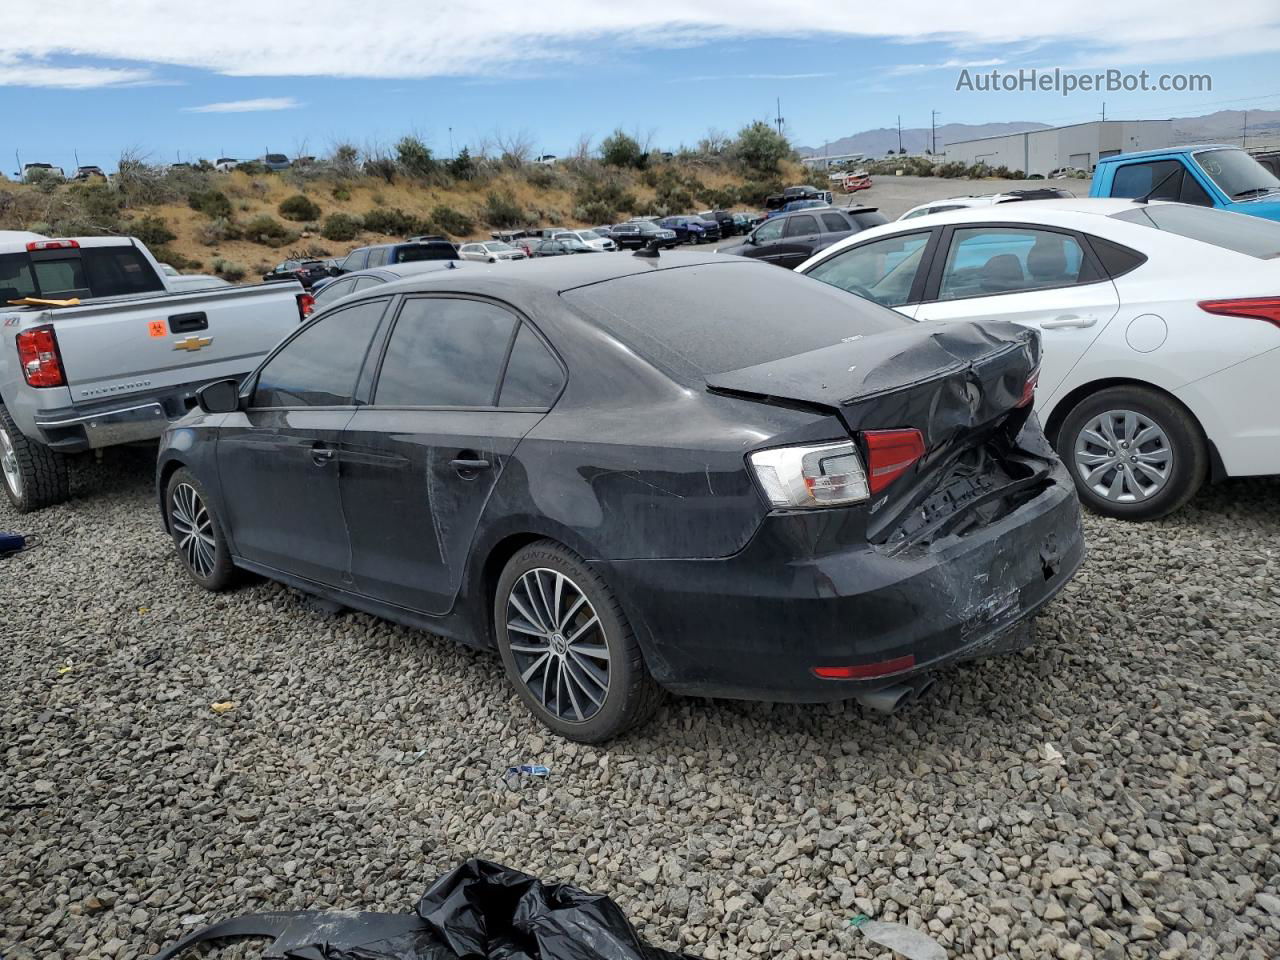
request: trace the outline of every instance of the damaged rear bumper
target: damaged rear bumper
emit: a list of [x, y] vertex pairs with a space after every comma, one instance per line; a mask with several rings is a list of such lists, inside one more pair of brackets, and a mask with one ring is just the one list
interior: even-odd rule
[[[734, 557], [711, 560], [630, 560], [594, 563], [615, 589], [640, 636], [651, 673], [667, 688], [682, 694], [782, 701], [821, 702], [850, 698], [958, 660], [1009, 652], [1031, 642], [1031, 617], [1061, 590], [1083, 561], [1085, 550], [1077, 497], [1064, 468], [1056, 461], [1051, 481], [1040, 495], [986, 526], [915, 549], [896, 551], [867, 543], [797, 556], [795, 525], [804, 524], [811, 535], [816, 527], [850, 523], [835, 516], [771, 517], [751, 544]], [[815, 669], [851, 666], [850, 678], [822, 678]], [[847, 529], [832, 539], [852, 543]]]

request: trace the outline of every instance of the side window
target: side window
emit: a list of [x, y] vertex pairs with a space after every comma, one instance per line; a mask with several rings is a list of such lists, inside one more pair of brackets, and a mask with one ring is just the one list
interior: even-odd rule
[[375, 393], [376, 405], [407, 406], [489, 407], [494, 404], [498, 381], [517, 319], [505, 309], [479, 301], [448, 298], [422, 297], [406, 300], [389, 339]]
[[889, 307], [901, 306], [909, 301], [913, 283], [920, 268], [930, 235], [927, 231], [893, 236], [855, 246], [825, 260], [808, 272], [809, 276]]
[[253, 408], [267, 408], [351, 405], [358, 374], [388, 300], [381, 300], [359, 303], [324, 316], [305, 328], [285, 345], [261, 370], [252, 400]]
[[806, 236], [818, 233], [819, 229], [817, 218], [812, 215], [797, 215], [788, 218], [785, 231], [785, 236], [789, 237]]
[[343, 297], [352, 292], [356, 281], [351, 279], [339, 279], [327, 285], [314, 295], [316, 309]]
[[349, 253], [342, 263], [341, 270], [344, 272], [354, 272], [366, 268], [368, 262], [369, 252], [369, 248], [361, 248]]
[[825, 232], [844, 232], [850, 230], [850, 226], [844, 219], [842, 215], [835, 213], [825, 213], [821, 216]]
[[353, 289], [355, 291], [359, 291], [375, 285], [379, 285], [385, 281], [373, 276], [364, 276], [356, 279]]
[[556, 398], [564, 382], [563, 370], [552, 353], [527, 324], [521, 324], [509, 359], [500, 394], [499, 405], [503, 407], [526, 407], [549, 408]]
[[370, 250], [367, 267], [371, 268], [381, 266], [387, 263], [390, 250], [388, 247], [378, 247]]
[[757, 243], [774, 241], [780, 239], [783, 231], [784, 221], [780, 218], [776, 218], [767, 221], [758, 228], [753, 235], [753, 237]]
[[978, 227], [954, 230], [937, 299], [946, 300], [1066, 286], [1096, 280], [1078, 242], [1069, 235], [1038, 230], [1000, 227]]
[[1147, 196], [1158, 184], [1160, 188], [1152, 195], [1152, 199], [1170, 200], [1175, 201], [1179, 199], [1184, 171], [1183, 165], [1177, 160], [1162, 160], [1120, 165], [1114, 175], [1110, 196], [1132, 198]]

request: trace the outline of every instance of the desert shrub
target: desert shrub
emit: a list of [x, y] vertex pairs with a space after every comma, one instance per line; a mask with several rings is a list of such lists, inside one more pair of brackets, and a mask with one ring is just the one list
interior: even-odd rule
[[589, 209], [593, 212], [579, 218], [598, 222], [613, 221], [620, 213], [633, 211], [638, 205], [636, 197], [626, 189], [621, 180], [614, 178], [606, 178], [598, 180], [589, 180], [580, 184], [575, 194], [575, 200], [579, 208], [585, 211]]
[[430, 217], [431, 221], [439, 231], [456, 236], [463, 236], [469, 234], [474, 228], [475, 224], [473, 219], [460, 211], [440, 203], [432, 209]]
[[360, 218], [349, 214], [341, 213], [334, 213], [326, 217], [321, 228], [321, 235], [326, 239], [334, 241], [348, 241], [354, 239], [362, 228], [362, 222]]
[[781, 193], [782, 185], [780, 181], [746, 181], [738, 189], [738, 202], [753, 206], [761, 206], [769, 196]]
[[713, 209], [727, 209], [733, 207], [739, 203], [739, 192], [733, 187], [716, 188], [705, 187], [699, 193], [700, 201]]
[[327, 160], [328, 165], [336, 177], [349, 178], [356, 176], [360, 168], [360, 155], [357, 147], [349, 143], [339, 143], [334, 145]]
[[366, 158], [363, 165], [363, 172], [368, 176], [382, 179], [389, 184], [394, 182], [397, 170], [396, 162], [389, 156], [377, 155]]
[[120, 223], [119, 218], [123, 202], [121, 196], [104, 183], [74, 184], [69, 191], [69, 198], [78, 205], [86, 220], [99, 225], [105, 231], [115, 233], [120, 232]]
[[452, 176], [460, 180], [469, 180], [474, 179], [478, 171], [476, 162], [469, 152], [468, 148], [464, 146], [455, 157], [446, 163], [447, 170]]
[[314, 201], [302, 194], [295, 194], [282, 201], [278, 207], [278, 211], [285, 219], [296, 222], [315, 221], [321, 214], [321, 209]]
[[524, 179], [532, 186], [540, 190], [563, 189], [568, 183], [568, 178], [562, 170], [554, 166], [539, 164], [532, 164], [521, 169]]
[[602, 141], [600, 147], [601, 159], [606, 165], [618, 167], [640, 169], [645, 166], [647, 155], [637, 140], [619, 129], [616, 130]]
[[495, 191], [488, 192], [480, 214], [485, 223], [496, 228], [504, 228], [522, 226], [528, 222], [525, 211], [521, 208], [510, 191]]
[[213, 219], [230, 217], [232, 213], [232, 203], [226, 194], [218, 190], [198, 190], [188, 195], [188, 205], [193, 209]]
[[[375, 208], [362, 216], [363, 230], [394, 236], [406, 236], [416, 233], [429, 231], [430, 225], [422, 221], [417, 217], [398, 208]], [[338, 239], [329, 236], [327, 232], [322, 231], [323, 235], [332, 239]]]
[[262, 163], [256, 160], [250, 160], [238, 164], [234, 169], [252, 176], [259, 176], [270, 172], [268, 168]]
[[200, 226], [196, 232], [196, 239], [201, 243], [207, 246], [215, 246], [223, 242], [241, 239], [243, 235], [242, 229], [226, 217], [220, 217]]
[[298, 239], [298, 234], [285, 226], [267, 214], [261, 214], [243, 226], [243, 239], [275, 248], [289, 244]]
[[605, 203], [598, 201], [590, 201], [574, 208], [574, 217], [579, 220], [595, 224], [609, 223], [617, 219], [618, 213], [616, 209]]
[[760, 120], [740, 129], [738, 136], [728, 148], [728, 152], [749, 171], [765, 174], [775, 174], [779, 172], [782, 162], [791, 156], [792, 152], [789, 142], [771, 126]]
[[350, 201], [352, 195], [350, 190], [346, 186], [338, 185], [332, 188], [331, 194], [334, 199], [340, 202], [345, 202]]
[[165, 220], [155, 215], [149, 214], [133, 222], [129, 228], [129, 232], [148, 247], [161, 247], [177, 238], [169, 228]]
[[233, 282], [243, 279], [247, 272], [244, 266], [235, 262], [221, 258], [216, 258], [211, 265], [215, 274], [224, 279]]
[[430, 150], [422, 140], [415, 136], [408, 135], [401, 138], [395, 145], [396, 162], [406, 176], [422, 179], [429, 177], [436, 172], [438, 165]]

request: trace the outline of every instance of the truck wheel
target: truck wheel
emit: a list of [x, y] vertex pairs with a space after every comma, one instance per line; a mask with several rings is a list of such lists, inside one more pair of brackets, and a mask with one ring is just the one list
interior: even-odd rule
[[0, 473], [3, 477], [3, 486], [8, 499], [19, 513], [29, 513], [66, 501], [69, 497], [69, 477], [65, 458], [37, 441], [27, 438], [19, 429], [5, 408], [0, 405]]
[[1081, 400], [1065, 417], [1057, 439], [1056, 449], [1071, 471], [1082, 503], [1097, 513], [1122, 520], [1141, 521], [1159, 518], [1180, 509], [1195, 495], [1207, 473], [1208, 459], [1205, 439], [1198, 423], [1178, 401], [1155, 390], [1137, 385], [1108, 388]]

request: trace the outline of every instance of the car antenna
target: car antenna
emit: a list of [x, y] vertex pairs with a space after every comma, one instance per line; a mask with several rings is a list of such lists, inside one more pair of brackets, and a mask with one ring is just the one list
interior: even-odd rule
[[448, 269], [457, 269], [455, 261], [449, 259], [448, 264]]
[[633, 252], [633, 256], [654, 259], [658, 259], [660, 256], [658, 241], [656, 239], [650, 241], [646, 246]]
[[1151, 199], [1152, 195], [1156, 192], [1178, 173], [1182, 170], [1180, 164], [1172, 170], [1163, 178], [1145, 195], [1135, 200], [1136, 203], [1146, 204]]

